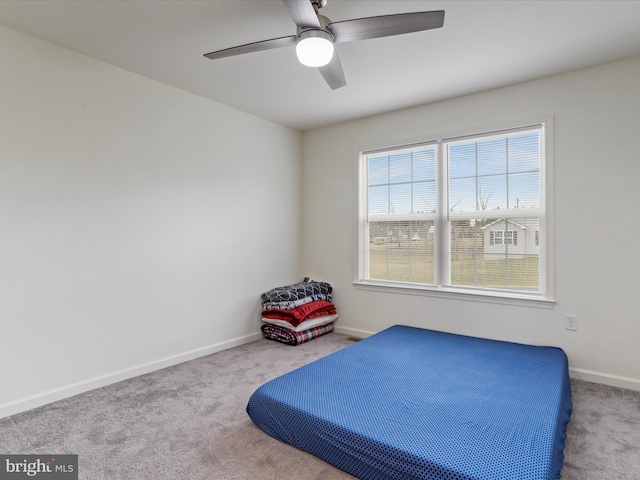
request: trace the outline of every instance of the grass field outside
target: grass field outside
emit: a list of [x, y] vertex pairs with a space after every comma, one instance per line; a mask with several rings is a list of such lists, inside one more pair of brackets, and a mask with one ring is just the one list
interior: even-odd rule
[[[487, 255], [482, 250], [482, 246], [476, 244], [475, 249], [473, 239], [462, 239], [464, 241], [456, 240], [455, 249], [451, 254], [451, 285], [458, 286], [533, 291], [539, 290], [539, 255], [519, 255], [515, 256], [499, 255]], [[428, 241], [410, 241], [392, 242], [381, 244], [369, 243], [369, 277], [373, 279], [398, 281], [434, 285], [434, 255], [433, 240]]]

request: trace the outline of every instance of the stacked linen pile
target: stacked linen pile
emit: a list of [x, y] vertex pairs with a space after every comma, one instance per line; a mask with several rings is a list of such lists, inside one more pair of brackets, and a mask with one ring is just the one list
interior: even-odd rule
[[292, 345], [298, 345], [333, 331], [333, 323], [338, 317], [335, 307], [332, 302], [332, 286], [325, 282], [320, 282], [305, 278], [301, 283], [275, 288], [261, 295], [263, 309], [262, 314], [262, 333], [265, 338]]

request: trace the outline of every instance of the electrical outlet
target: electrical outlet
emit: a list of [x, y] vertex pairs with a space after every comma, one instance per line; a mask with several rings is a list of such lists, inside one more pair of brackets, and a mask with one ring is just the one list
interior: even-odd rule
[[571, 314], [566, 314], [565, 317], [565, 329], [568, 330], [576, 331], [577, 329], [577, 315]]

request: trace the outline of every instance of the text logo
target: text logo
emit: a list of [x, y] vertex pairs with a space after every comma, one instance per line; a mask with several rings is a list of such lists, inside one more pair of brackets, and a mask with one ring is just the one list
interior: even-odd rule
[[0, 480], [36, 479], [45, 480], [78, 480], [78, 455], [0, 455]]

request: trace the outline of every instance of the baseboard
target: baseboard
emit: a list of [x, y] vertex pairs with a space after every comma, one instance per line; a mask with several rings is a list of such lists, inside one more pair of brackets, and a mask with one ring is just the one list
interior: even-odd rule
[[640, 391], [640, 380], [631, 378], [597, 372], [576, 368], [570, 368], [569, 371], [570, 377], [591, 382], [638, 391]]
[[333, 330], [337, 333], [359, 338], [366, 338], [376, 333], [377, 332], [373, 332], [355, 329], [349, 328], [347, 327], [335, 326]]
[[18, 400], [0, 405], [0, 418], [6, 417], [79, 394], [138, 376], [201, 357], [257, 340], [262, 338], [262, 333], [258, 332], [186, 352], [111, 373], [48, 391]]

